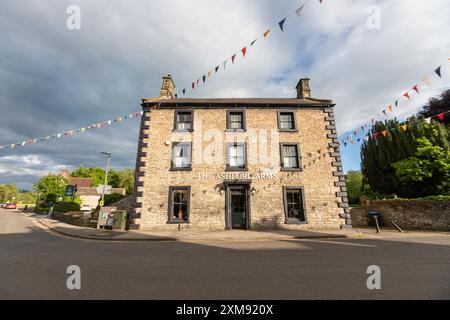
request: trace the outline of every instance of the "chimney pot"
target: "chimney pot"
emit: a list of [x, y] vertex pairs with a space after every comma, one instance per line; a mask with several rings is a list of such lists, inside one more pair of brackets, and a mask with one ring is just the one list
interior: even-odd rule
[[297, 91], [297, 99], [311, 98], [311, 91], [309, 83], [310, 78], [306, 77], [300, 79], [296, 87]]
[[174, 93], [175, 85], [173, 80], [170, 74], [166, 75], [168, 76], [163, 76], [162, 79], [163, 79], [160, 93], [160, 97], [162, 98], [171, 99], [169, 98], [174, 98]]

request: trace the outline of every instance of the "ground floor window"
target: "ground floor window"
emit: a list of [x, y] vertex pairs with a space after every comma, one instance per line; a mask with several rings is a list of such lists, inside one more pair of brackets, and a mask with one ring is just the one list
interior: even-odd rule
[[169, 218], [168, 223], [188, 223], [189, 221], [190, 192], [190, 187], [169, 187]]
[[294, 224], [299, 223], [306, 223], [306, 210], [304, 198], [304, 191], [303, 187], [283, 187], [284, 199], [284, 207], [285, 211], [286, 223], [290, 223]]

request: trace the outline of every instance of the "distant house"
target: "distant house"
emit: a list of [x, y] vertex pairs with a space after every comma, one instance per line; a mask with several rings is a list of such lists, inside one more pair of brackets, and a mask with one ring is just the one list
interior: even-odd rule
[[[76, 195], [80, 197], [83, 206], [89, 206], [93, 208], [97, 207], [102, 193], [98, 193], [96, 187], [92, 187], [92, 178], [84, 178], [68, 177], [69, 185], [73, 185], [76, 186]], [[112, 188], [111, 194], [116, 193], [124, 196], [126, 192], [125, 188]]]

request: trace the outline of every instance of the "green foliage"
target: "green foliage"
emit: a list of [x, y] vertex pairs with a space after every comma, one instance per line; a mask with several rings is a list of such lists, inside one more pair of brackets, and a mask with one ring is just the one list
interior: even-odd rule
[[54, 210], [59, 212], [63, 212], [63, 213], [71, 211], [78, 211], [80, 210], [80, 206], [78, 203], [74, 202], [59, 202], [54, 206]]
[[19, 199], [20, 193], [16, 185], [14, 184], [4, 184], [0, 185], [0, 202], [17, 202]]
[[36, 200], [36, 196], [37, 196], [35, 192], [23, 192], [19, 194], [19, 199], [20, 203], [27, 204], [34, 204]]
[[117, 202], [118, 201], [126, 197], [127, 196], [116, 193], [112, 193], [114, 194], [106, 195], [105, 196], [105, 206], [107, 206]]
[[119, 186], [125, 188], [127, 196], [133, 192], [134, 188], [135, 171], [132, 169], [124, 169], [118, 172], [119, 178]]
[[50, 174], [41, 178], [38, 183], [34, 184], [34, 190], [40, 194], [40, 199], [46, 202], [50, 201], [55, 202], [59, 197], [63, 197], [64, 195], [65, 188], [68, 183], [67, 179], [59, 175]]
[[417, 150], [412, 157], [396, 162], [392, 164], [396, 175], [401, 184], [408, 188], [414, 186], [413, 194], [417, 196], [443, 194], [450, 193], [450, 151], [445, 151], [442, 147], [432, 145], [428, 139], [424, 138], [417, 138]]
[[71, 177], [84, 178], [91, 178], [92, 180], [93, 187], [95, 187], [99, 185], [104, 184], [105, 176], [105, 172], [102, 168], [98, 167], [89, 168], [81, 167], [80, 165], [80, 167], [73, 171], [70, 175]]
[[348, 199], [350, 204], [359, 204], [359, 200], [361, 195], [363, 177], [360, 171], [347, 171], [349, 172], [345, 175], [345, 179], [347, 190]]
[[[115, 188], [120, 187], [125, 187], [127, 194], [132, 193], [134, 185], [134, 170], [130, 169], [125, 169], [120, 171], [110, 170], [108, 173], [108, 184]], [[83, 167], [79, 167], [70, 174], [71, 177], [86, 178], [92, 178], [93, 187], [97, 187], [99, 185], [103, 185], [105, 180], [105, 170], [99, 167], [87, 168]]]

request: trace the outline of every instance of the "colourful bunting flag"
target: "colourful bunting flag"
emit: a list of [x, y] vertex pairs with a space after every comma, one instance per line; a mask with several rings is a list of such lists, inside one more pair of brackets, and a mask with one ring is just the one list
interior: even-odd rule
[[436, 74], [440, 77], [441, 77], [441, 66], [439, 66], [435, 71]]
[[395, 101], [395, 106], [398, 107], [398, 100]]
[[286, 17], [283, 19], [278, 23], [281, 30], [282, 31], [284, 31], [283, 28], [285, 22], [287, 18]]
[[185, 95], [186, 90], [185, 87], [182, 91], [183, 95]]
[[419, 94], [418, 85], [416, 85], [413, 87], [413, 91], [414, 89], [417, 93], [418, 94]]
[[423, 120], [428, 124], [431, 124], [431, 117], [429, 117]]
[[202, 78], [204, 84], [206, 80], [206, 75], [203, 75]]
[[225, 71], [226, 68], [227, 61], [226, 59], [223, 63], [223, 67]]
[[408, 99], [410, 99], [409, 93], [407, 92], [402, 95]]
[[384, 137], [386, 137], [388, 133], [385, 129], [384, 131], [381, 132]]
[[257, 40], [258, 39], [256, 39], [252, 41], [250, 45], [253, 46]]
[[426, 76], [422, 81], [429, 86], [431, 85], [430, 80], [428, 76]]
[[231, 58], [233, 65], [236, 57], [236, 54], [232, 55], [232, 56]]
[[211, 77], [212, 73], [210, 70], [208, 73], [208, 78]]
[[442, 121], [444, 121], [444, 113], [442, 113], [438, 115], [438, 118]]
[[392, 105], [390, 105], [387, 107], [390, 112], [392, 112]]
[[296, 8], [295, 13], [298, 17], [300, 16], [305, 5], [304, 3], [303, 5], [301, 5], [297, 10]]
[[245, 57], [247, 48], [245, 47], [244, 46], [241, 50], [243, 57]]
[[215, 73], [217, 73], [219, 69], [219, 66], [216, 66], [215, 69]]
[[264, 38], [267, 38], [271, 30], [272, 29], [269, 29], [263, 33]]
[[192, 90], [196, 89], [195, 88], [195, 82], [192, 82]]
[[200, 79], [197, 79], [196, 84], [198, 87], [200, 80]]

